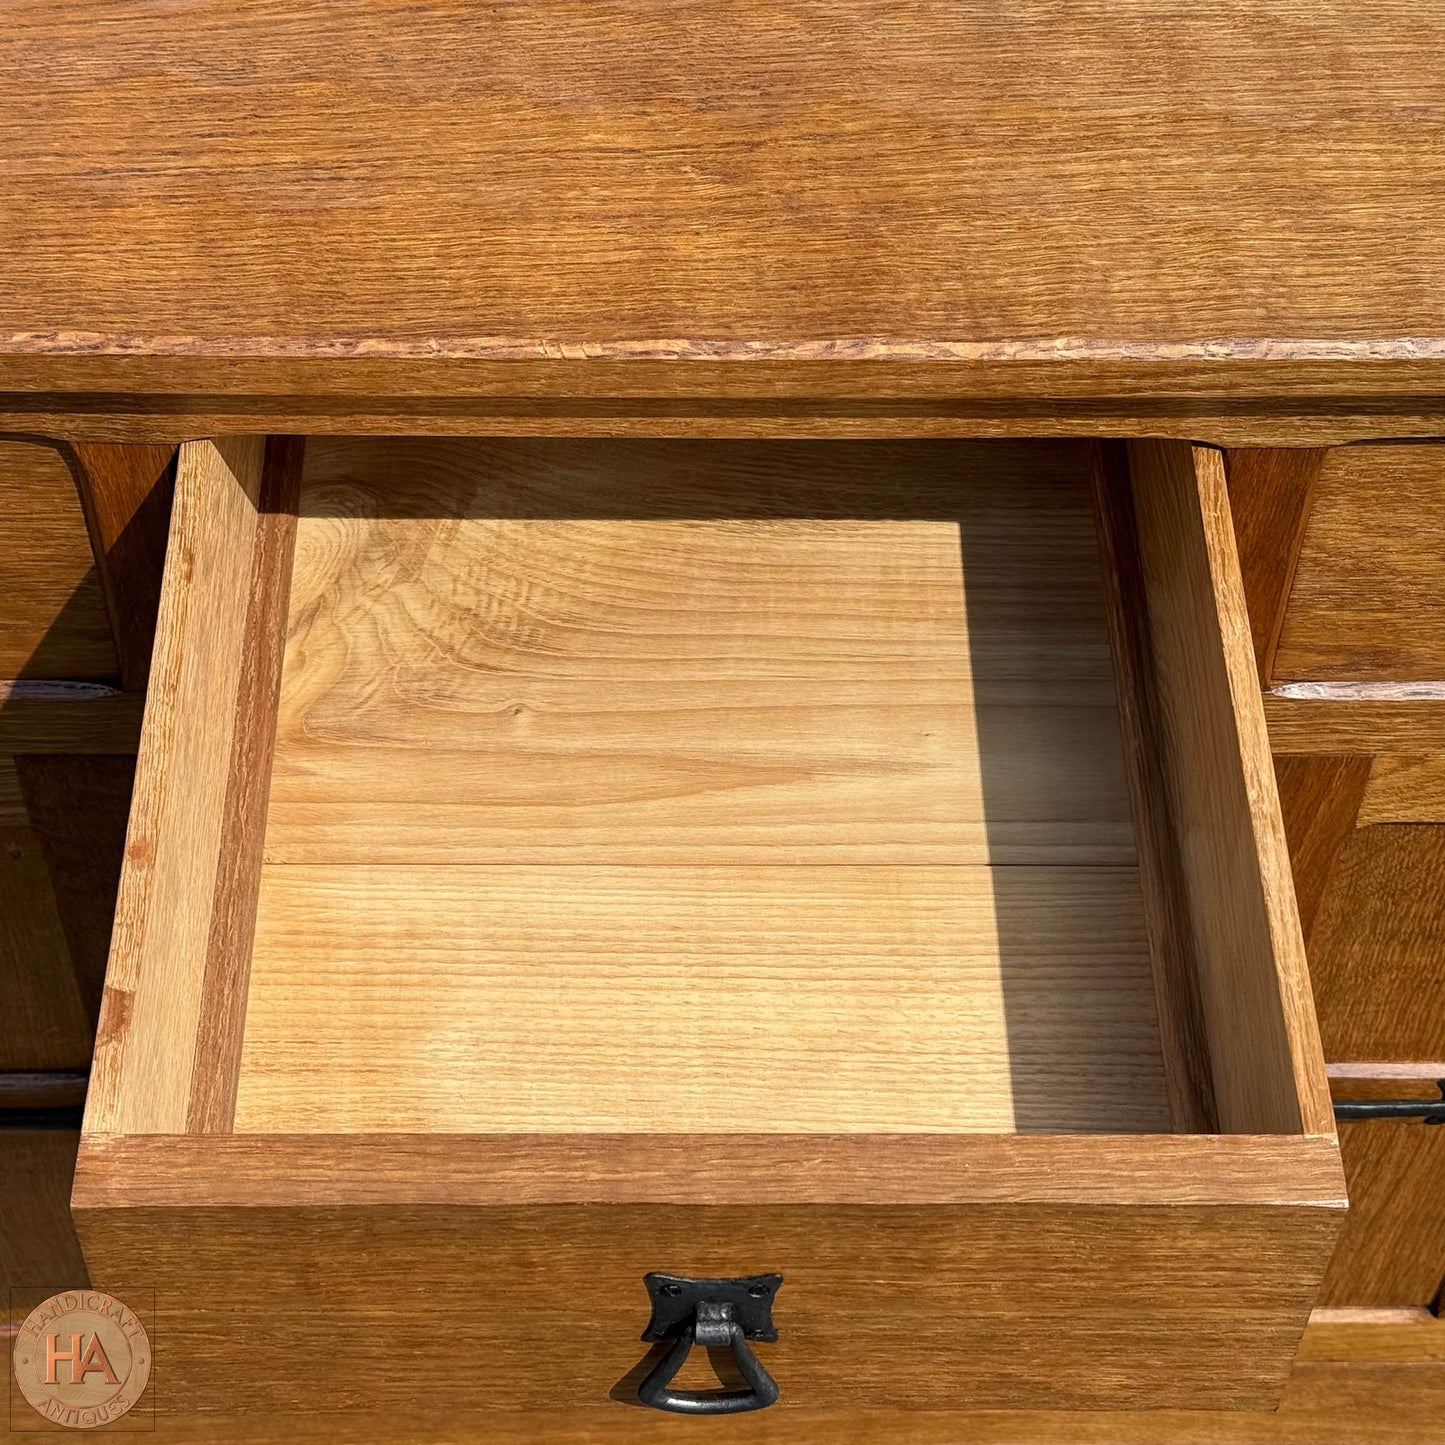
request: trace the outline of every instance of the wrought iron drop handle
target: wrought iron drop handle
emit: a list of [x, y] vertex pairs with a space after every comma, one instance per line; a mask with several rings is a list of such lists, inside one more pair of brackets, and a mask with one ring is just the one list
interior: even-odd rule
[[[689, 1414], [741, 1413], [768, 1407], [778, 1399], [779, 1387], [749, 1346], [748, 1339], [774, 1341], [777, 1335], [771, 1319], [772, 1300], [783, 1279], [778, 1274], [726, 1279], [707, 1279], [651, 1273], [644, 1277], [652, 1303], [652, 1317], [642, 1337], [647, 1342], [673, 1341], [671, 1349], [638, 1386], [639, 1401], [658, 1410]], [[669, 1386], [696, 1344], [711, 1349], [726, 1347], [748, 1388], [701, 1391], [672, 1390]]]

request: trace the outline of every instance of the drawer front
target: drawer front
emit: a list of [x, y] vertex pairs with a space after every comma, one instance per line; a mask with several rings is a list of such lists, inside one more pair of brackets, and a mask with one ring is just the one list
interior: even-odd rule
[[[1384, 752], [1377, 755], [1296, 754], [1276, 756], [1276, 766], [1326, 1060], [1331, 1064], [1367, 1066], [1372, 1063], [1419, 1064], [1423, 1072], [1445, 1057], [1445, 780], [1445, 757], [1427, 754], [1404, 757]], [[1434, 711], [1445, 705], [1422, 701], [1413, 706]], [[1378, 740], [1388, 746], [1387, 730], [1381, 726]]]
[[[1188, 1398], [1197, 1408], [1268, 1408], [1277, 1398], [1314, 1292], [1305, 1263], [1322, 1268], [1333, 1242], [1334, 1224], [1318, 1210], [1257, 1206], [1006, 1206], [590, 1206], [481, 1209], [433, 1207], [81, 1210], [78, 1227], [94, 1276], [152, 1283], [167, 1330], [168, 1390], [177, 1409], [224, 1410], [240, 1388], [262, 1410], [313, 1409], [316, 1382], [306, 1343], [322, 1337], [346, 1365], [349, 1408], [550, 1410], [635, 1402], [637, 1382], [665, 1351], [640, 1342], [650, 1312], [642, 1276], [652, 1270], [714, 1278], [776, 1272], [784, 1277], [772, 1312], [778, 1341], [755, 1347], [789, 1411], [837, 1407], [994, 1408], [1163, 1408]], [[718, 1388], [700, 1352], [679, 1387]]]
[[47, 445], [0, 441], [0, 585], [0, 678], [110, 679], [119, 676], [120, 666], [76, 482], [61, 452]]
[[173, 452], [169, 448], [110, 446], [67, 447], [0, 440], [0, 853], [0, 1072], [88, 1068], [101, 994], [130, 795], [141, 699], [119, 688], [141, 686], [149, 652], [170, 492], [161, 479]]
[[1355, 445], [1306, 454], [1318, 469], [1312, 499], [1305, 502], [1306, 521], [1274, 659], [1273, 678], [1278, 683], [1362, 681], [1380, 683], [1445, 681], [1445, 445], [1425, 443], [1410, 445]]
[[1381, 824], [1355, 829], [1345, 843], [1323, 895], [1310, 939], [1310, 959], [1327, 1059], [1330, 1063], [1427, 1062], [1445, 1057], [1445, 826]]
[[[626, 1404], [642, 1354], [643, 1274], [783, 1275], [776, 1345], [760, 1346], [787, 1406], [1267, 1407], [1276, 1402], [1339, 1224], [1343, 1191], [1218, 453], [1176, 445], [885, 445], [256, 440], [184, 448], [134, 806], [74, 1208], [96, 1279], [148, 1280], [166, 1317], [187, 1319], [169, 1353], [183, 1411], [246, 1394], [274, 1410], [313, 1405], [313, 1339], [367, 1362], [350, 1391], [358, 1406], [546, 1409]], [[419, 1373], [419, 1354], [442, 1326], [465, 1347]]]
[[[1445, 1073], [1445, 863], [1445, 760], [1437, 755], [1320, 755], [1279, 756], [1276, 761], [1324, 1047], [1336, 1100], [1438, 1100]], [[1436, 1301], [1445, 1271], [1445, 1131], [1422, 1122], [1377, 1118], [1342, 1122], [1339, 1131], [1352, 1209], [1321, 1294], [1322, 1305], [1427, 1307]], [[1389, 728], [1379, 725], [1375, 738], [1388, 745]], [[1423, 701], [1413, 707], [1436, 710], [1445, 704]]]
[[[1340, 1140], [1351, 1204], [1349, 1217], [1321, 1292], [1320, 1304], [1330, 1306], [1429, 1308], [1435, 1306], [1445, 1280], [1445, 1129], [1416, 1120], [1372, 1119], [1340, 1122]], [[1343, 1078], [1334, 1080], [1335, 1098], [1368, 1101], [1394, 1100], [1441, 1101], [1440, 1081], [1421, 1077]]]

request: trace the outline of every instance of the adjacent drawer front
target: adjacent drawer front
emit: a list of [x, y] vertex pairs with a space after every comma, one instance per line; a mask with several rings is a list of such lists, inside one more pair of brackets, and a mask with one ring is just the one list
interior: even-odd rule
[[1378, 824], [1355, 829], [1345, 843], [1325, 890], [1310, 938], [1310, 959], [1327, 1059], [1332, 1063], [1363, 1065], [1378, 1062], [1427, 1064], [1445, 1058], [1445, 825]]
[[0, 678], [113, 679], [121, 672], [110, 622], [75, 479], [60, 450], [36, 444], [0, 441], [0, 590]]
[[1342, 1184], [1218, 454], [1177, 445], [741, 443], [268, 440], [196, 443], [183, 450], [152, 685], [74, 1208], [95, 1279], [147, 1279], [175, 1327], [169, 1367], [178, 1409], [221, 1408], [241, 1391], [262, 1410], [318, 1409], [308, 1339], [350, 1358], [353, 1408], [554, 1409], [635, 1405], [648, 1311], [643, 1275], [781, 1276], [774, 1342], [756, 1346], [787, 1407], [1261, 1407], [1275, 1403], [1340, 1223]]
[[1445, 445], [1431, 444], [1357, 445], [1304, 454], [1316, 459], [1318, 473], [1274, 660], [1273, 679], [1280, 683], [1361, 681], [1379, 683], [1445, 682]]
[[[1341, 1101], [1440, 1100], [1445, 1070], [1445, 798], [1441, 757], [1321, 754], [1283, 756], [1276, 759], [1326, 1057], [1333, 1069], [1335, 1098]], [[1416, 1120], [1376, 1118], [1340, 1122], [1340, 1137], [1352, 1210], [1320, 1298], [1330, 1306], [1431, 1306], [1445, 1277], [1445, 1130]], [[1445, 703], [1417, 701], [1413, 708], [1445, 707]], [[1331, 707], [1329, 701], [1301, 702], [1300, 707]]]
[[[1445, 1279], [1445, 1128], [1415, 1119], [1368, 1118], [1340, 1123], [1340, 1139], [1352, 1207], [1320, 1296], [1322, 1306], [1435, 1308]], [[1424, 1105], [1441, 1102], [1441, 1080], [1419, 1077], [1369, 1078], [1345, 1077], [1334, 1081], [1336, 1099], [1371, 1102], [1412, 1100]]]
[[[1228, 456], [1231, 496], [1240, 538], [1258, 668], [1270, 697], [1278, 775], [1325, 1054], [1341, 1100], [1428, 1098], [1445, 1068], [1445, 615], [1445, 444], [1426, 443], [1237, 451]], [[1445, 1269], [1438, 1202], [1442, 1188], [1440, 1138], [1431, 1126], [1376, 1120], [1342, 1123], [1341, 1137], [1353, 1210], [1321, 1299], [1332, 1306], [1425, 1305], [1436, 1297]]]
[[[0, 1072], [88, 1068], [101, 990], [130, 792], [139, 707], [117, 691], [123, 671], [76, 481], [87, 476], [74, 456], [55, 446], [0, 441], [0, 996]], [[111, 715], [119, 710], [129, 714], [117, 728]]]

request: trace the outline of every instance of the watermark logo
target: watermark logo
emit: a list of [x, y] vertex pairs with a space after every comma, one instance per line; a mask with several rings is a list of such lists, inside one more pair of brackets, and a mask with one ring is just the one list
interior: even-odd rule
[[126, 1415], [143, 1395], [152, 1367], [152, 1350], [146, 1329], [135, 1312], [110, 1294], [90, 1289], [73, 1289], [54, 1294], [33, 1308], [18, 1329], [13, 1354], [15, 1379], [24, 1398], [45, 1419], [65, 1428], [88, 1429], [108, 1424]]

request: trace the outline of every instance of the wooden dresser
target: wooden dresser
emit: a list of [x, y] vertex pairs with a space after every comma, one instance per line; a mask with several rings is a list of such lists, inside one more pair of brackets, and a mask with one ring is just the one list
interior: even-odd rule
[[1293, 1442], [1430, 1439], [1444, 1390], [1445, 1131], [1430, 1127], [1445, 1071], [1445, 139], [1445, 12], [1428, 2], [1217, 5], [673, 0], [312, 4], [16, 1], [0, 31], [0, 900], [0, 1152], [14, 1165], [4, 1269], [17, 1289], [85, 1282], [155, 1302], [154, 1425], [174, 1440], [668, 1438]]

